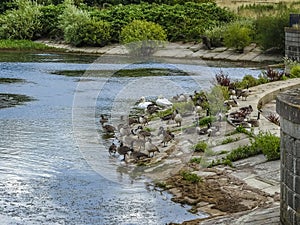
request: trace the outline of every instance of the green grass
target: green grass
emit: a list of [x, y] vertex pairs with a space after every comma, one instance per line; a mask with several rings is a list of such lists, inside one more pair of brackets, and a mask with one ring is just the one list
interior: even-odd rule
[[0, 49], [5, 50], [53, 50], [56, 48], [50, 47], [44, 44], [31, 41], [27, 40], [7, 40], [1, 39], [0, 42]]
[[202, 181], [202, 178], [197, 175], [192, 173], [188, 171], [183, 171], [182, 170], [181, 175], [183, 179], [184, 180], [188, 181], [192, 183], [197, 183]]
[[235, 142], [240, 140], [240, 137], [232, 138], [233, 137], [229, 137], [225, 139], [221, 142], [221, 146], [222, 145], [230, 143]]

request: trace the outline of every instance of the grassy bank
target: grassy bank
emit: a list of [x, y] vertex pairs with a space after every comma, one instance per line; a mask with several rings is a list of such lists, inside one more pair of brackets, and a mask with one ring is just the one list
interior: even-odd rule
[[45, 50], [50, 51], [58, 51], [56, 48], [50, 47], [46, 45], [41, 43], [37, 43], [29, 40], [5, 40], [1, 39], [0, 42], [0, 50], [9, 50], [28, 51]]

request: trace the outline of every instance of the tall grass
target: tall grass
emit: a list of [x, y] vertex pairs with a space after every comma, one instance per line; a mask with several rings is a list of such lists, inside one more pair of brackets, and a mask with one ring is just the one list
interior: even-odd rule
[[8, 50], [6, 49], [13, 50], [51, 50], [55, 49], [44, 44], [31, 41], [27, 40], [15, 40], [3, 39], [1, 40], [0, 41], [0, 49], [3, 49]]

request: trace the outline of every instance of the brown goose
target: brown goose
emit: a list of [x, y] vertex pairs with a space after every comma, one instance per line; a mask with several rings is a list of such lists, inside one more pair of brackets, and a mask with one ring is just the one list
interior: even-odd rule
[[155, 152], [160, 152], [157, 146], [153, 144], [151, 139], [149, 137], [147, 141], [145, 144], [145, 150], [147, 150], [149, 154], [149, 158], [152, 152], [152, 157], [154, 156]]
[[127, 146], [125, 146], [124, 147], [123, 142], [121, 142], [119, 148], [118, 146], [117, 151], [119, 155], [123, 155], [125, 157], [121, 160], [124, 161], [125, 161], [126, 157], [127, 154], [128, 156], [128, 152], [133, 152], [133, 149]]
[[111, 125], [107, 124], [108, 125], [102, 125], [103, 131], [107, 133], [114, 133], [116, 129], [116, 128]]
[[175, 115], [174, 119], [178, 127], [179, 126], [180, 128], [182, 121], [182, 117], [180, 113], [179, 113], [177, 109], [175, 111], [176, 115]]

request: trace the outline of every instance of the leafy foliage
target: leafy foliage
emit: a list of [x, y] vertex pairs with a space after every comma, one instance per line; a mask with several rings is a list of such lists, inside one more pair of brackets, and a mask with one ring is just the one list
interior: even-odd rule
[[183, 171], [182, 170], [181, 175], [183, 179], [184, 180], [188, 181], [192, 183], [198, 183], [202, 181], [202, 178], [200, 177], [196, 174], [192, 173], [188, 171]]
[[19, 9], [14, 9], [6, 11], [6, 13], [0, 17], [0, 38], [5, 39], [27, 39], [32, 40], [38, 37], [41, 30], [41, 24], [39, 18], [41, 14], [40, 10], [40, 6], [34, 2], [29, 0], [17, 0], [16, 2]]
[[205, 141], [201, 141], [199, 142], [194, 146], [193, 147], [194, 151], [197, 152], [204, 152], [207, 148], [208, 146], [206, 142]]
[[297, 65], [292, 66], [292, 67], [290, 71], [290, 76], [294, 78], [300, 77], [300, 65], [297, 64]]
[[90, 17], [87, 11], [82, 10], [78, 8], [70, 1], [65, 1], [65, 8], [63, 14], [59, 18], [60, 21], [59, 26], [64, 32], [64, 38], [67, 42], [77, 46], [87, 45], [92, 46], [104, 46], [110, 39], [110, 26], [108, 22], [103, 21], [99, 20], [97, 21]]
[[275, 15], [263, 16], [257, 19], [256, 22], [256, 42], [265, 50], [271, 49], [272, 48], [276, 48], [278, 52], [283, 53], [284, 51], [285, 42], [285, 38], [284, 27], [290, 26], [289, 25], [289, 16], [287, 12], [283, 12]]
[[260, 132], [254, 139], [254, 140], [251, 144], [252, 148], [258, 150], [256, 151], [260, 151], [266, 156], [267, 160], [276, 160], [280, 158], [280, 138], [274, 135], [269, 132], [264, 132], [266, 133]]
[[226, 47], [233, 48], [240, 52], [243, 52], [244, 47], [248, 46], [253, 40], [254, 28], [252, 22], [253, 21], [244, 20], [246, 21], [235, 21], [231, 23], [227, 26], [226, 31], [224, 35], [224, 43]]
[[224, 35], [226, 30], [226, 26], [223, 24], [217, 26], [210, 28], [212, 29], [207, 29], [204, 33], [204, 35], [208, 37], [210, 41], [212, 47], [220, 47], [224, 46]]
[[135, 55], [142, 56], [147, 56], [152, 54], [158, 47], [161, 44], [166, 40], [166, 34], [161, 26], [152, 22], [145, 21], [139, 20], [134, 20], [129, 24], [124, 27], [121, 32], [120, 37], [121, 43], [127, 44], [131, 53]]
[[47, 5], [49, 6], [43, 6], [41, 7], [41, 11], [40, 20], [42, 25], [41, 36], [43, 37], [47, 37], [57, 39], [62, 39], [63, 37], [63, 33], [62, 29], [59, 28], [59, 14], [60, 16], [63, 12], [63, 8], [62, 5], [57, 6], [51, 5]]

